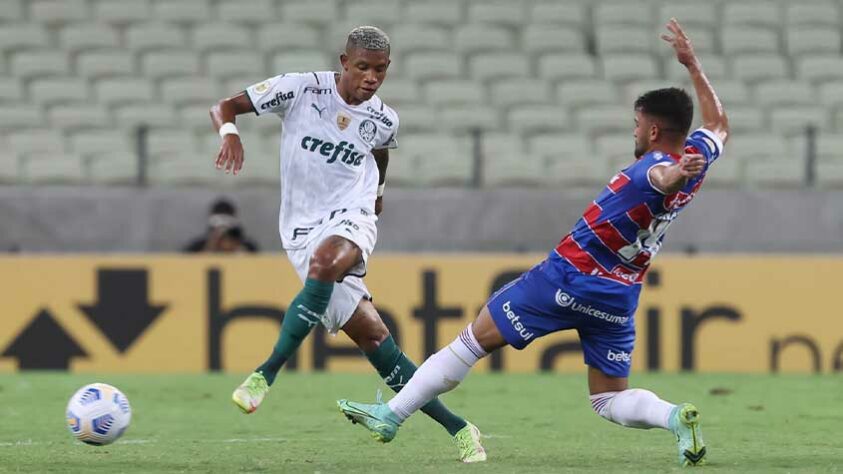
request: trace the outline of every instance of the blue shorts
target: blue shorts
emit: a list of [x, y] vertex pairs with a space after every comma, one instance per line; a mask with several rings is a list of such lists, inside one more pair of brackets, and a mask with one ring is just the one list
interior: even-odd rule
[[574, 290], [550, 281], [540, 270], [540, 266], [536, 266], [499, 290], [486, 303], [497, 327], [508, 344], [520, 350], [539, 337], [562, 330], [576, 329], [581, 342], [585, 363], [612, 377], [628, 377], [635, 337], [634, 315], [635, 309], [621, 311], [599, 302], [586, 300], [576, 295]]

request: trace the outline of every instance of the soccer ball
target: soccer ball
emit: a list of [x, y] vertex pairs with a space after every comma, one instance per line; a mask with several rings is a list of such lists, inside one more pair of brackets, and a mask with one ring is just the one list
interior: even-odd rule
[[101, 383], [93, 383], [80, 388], [71, 398], [67, 406], [66, 415], [69, 430], [75, 438], [85, 443], [93, 445], [107, 445], [117, 440], [124, 432], [131, 422], [131, 408], [125, 395], [113, 386]]

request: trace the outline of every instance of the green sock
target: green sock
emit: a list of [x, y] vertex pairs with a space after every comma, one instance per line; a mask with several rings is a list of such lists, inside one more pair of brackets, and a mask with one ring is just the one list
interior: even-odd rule
[[[393, 391], [399, 392], [410, 379], [418, 367], [411, 361], [406, 356], [395, 343], [390, 334], [375, 351], [366, 355], [370, 362], [374, 366], [385, 382]], [[466, 421], [448, 410], [440, 400], [436, 398], [421, 408], [422, 411], [443, 426], [452, 437], [467, 425]]]
[[303, 288], [290, 304], [283, 321], [280, 334], [269, 359], [255, 370], [265, 377], [268, 384], [272, 385], [278, 372], [286, 361], [293, 355], [304, 339], [319, 322], [321, 317], [326, 311], [333, 289], [334, 282], [324, 282], [308, 278]]

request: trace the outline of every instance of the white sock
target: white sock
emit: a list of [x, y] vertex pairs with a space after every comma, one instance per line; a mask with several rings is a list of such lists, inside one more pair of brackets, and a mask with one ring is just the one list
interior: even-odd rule
[[415, 412], [439, 395], [455, 388], [465, 377], [473, 365], [487, 354], [482, 348], [473, 334], [471, 326], [467, 326], [453, 342], [430, 357], [418, 368], [411, 378], [396, 396], [388, 402], [389, 409], [403, 421]]
[[628, 427], [646, 429], [656, 427], [669, 429], [669, 416], [675, 405], [661, 399], [652, 392], [642, 389], [628, 389], [620, 392], [605, 392], [589, 396], [593, 409], [601, 416], [615, 423]]

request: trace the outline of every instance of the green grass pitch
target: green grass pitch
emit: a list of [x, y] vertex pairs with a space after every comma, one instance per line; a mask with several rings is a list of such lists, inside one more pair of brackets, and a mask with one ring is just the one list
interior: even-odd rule
[[[490, 461], [481, 465], [463, 465], [455, 460], [456, 450], [446, 432], [421, 414], [408, 421], [391, 444], [375, 444], [364, 430], [347, 422], [336, 409], [335, 398], [372, 400], [381, 383], [374, 374], [282, 374], [264, 404], [256, 414], [242, 415], [229, 401], [231, 391], [243, 378], [238, 375], [75, 375], [60, 373], [0, 374], [0, 472], [167, 472], [400, 473], [625, 472], [664, 472], [677, 471], [674, 439], [667, 431], [624, 429], [593, 415], [588, 401], [584, 375], [470, 375], [462, 386], [444, 398], [451, 408], [481, 427]], [[709, 465], [701, 468], [706, 472], [843, 472], [843, 380], [838, 376], [758, 375], [634, 374], [632, 386], [647, 387], [671, 401], [693, 401], [701, 410], [704, 435], [709, 448]], [[68, 397], [83, 384], [98, 381], [113, 384], [125, 392], [133, 407], [133, 423], [119, 443], [104, 447], [87, 446], [73, 440], [65, 427], [64, 412]]]

